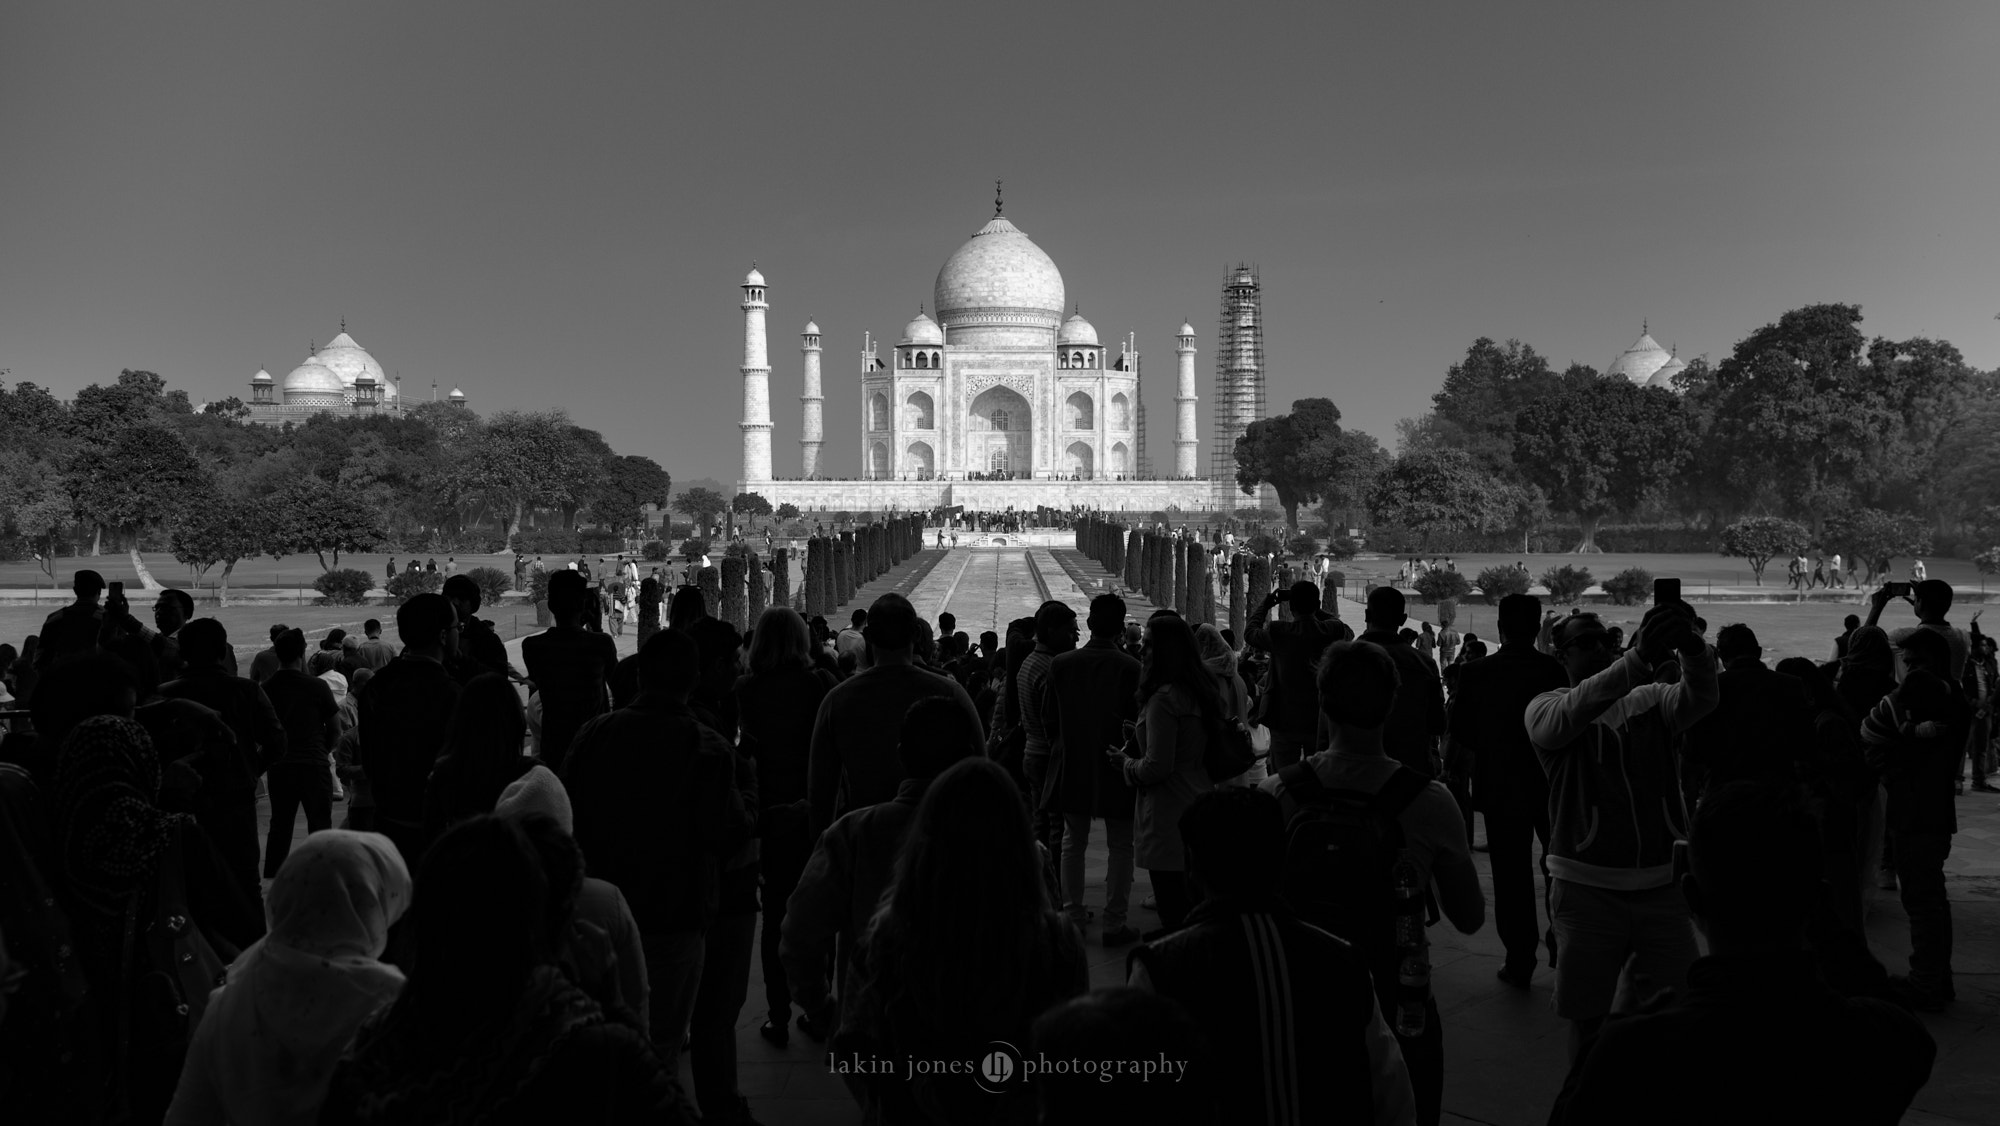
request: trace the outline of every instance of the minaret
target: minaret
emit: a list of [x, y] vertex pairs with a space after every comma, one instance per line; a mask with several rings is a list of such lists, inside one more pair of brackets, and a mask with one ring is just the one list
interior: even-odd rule
[[769, 407], [769, 363], [767, 353], [765, 279], [754, 265], [743, 283], [744, 339], [743, 362], [740, 370], [743, 378], [743, 415], [740, 427], [743, 434], [742, 481], [747, 482], [769, 481], [771, 477], [771, 433], [773, 428]]
[[821, 333], [816, 323], [809, 321], [802, 332], [803, 378], [802, 404], [803, 408], [802, 445], [802, 477], [815, 480], [820, 472], [820, 460], [823, 441], [823, 401], [821, 379]]
[[1178, 409], [1175, 430], [1175, 477], [1185, 479], [1197, 477], [1196, 392], [1194, 329], [1190, 323], [1184, 322], [1177, 337], [1178, 372], [1176, 401]]

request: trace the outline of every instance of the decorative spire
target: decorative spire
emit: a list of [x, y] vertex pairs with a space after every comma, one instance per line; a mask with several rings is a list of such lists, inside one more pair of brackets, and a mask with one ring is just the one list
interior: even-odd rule
[[1002, 194], [1001, 190], [1002, 186], [1002, 180], [996, 179], [995, 213], [997, 218], [1003, 214]]
[[343, 334], [346, 330], [346, 327], [344, 318], [344, 314], [340, 320], [340, 327]]
[[1649, 335], [1649, 321], [1642, 318], [1642, 335]]

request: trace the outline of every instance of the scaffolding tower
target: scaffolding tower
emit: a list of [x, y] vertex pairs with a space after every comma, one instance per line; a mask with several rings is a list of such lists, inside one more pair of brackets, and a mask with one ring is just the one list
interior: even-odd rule
[[1251, 422], [1266, 418], [1266, 380], [1260, 278], [1257, 267], [1240, 263], [1225, 272], [1219, 328], [1215, 346], [1217, 369], [1213, 408], [1211, 471], [1217, 507], [1228, 511], [1246, 505], [1275, 505], [1275, 491], [1268, 485], [1260, 487], [1256, 498], [1244, 495], [1236, 484], [1235, 444]]
[[1141, 371], [1142, 359], [1135, 354], [1133, 359], [1134, 385], [1134, 394], [1136, 401], [1136, 459], [1134, 465], [1135, 474], [1143, 478], [1151, 478], [1151, 467], [1147, 447], [1147, 418]]

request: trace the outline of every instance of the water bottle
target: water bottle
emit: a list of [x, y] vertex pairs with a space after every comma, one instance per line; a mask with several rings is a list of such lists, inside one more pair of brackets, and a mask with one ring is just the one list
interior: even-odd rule
[[1395, 864], [1393, 878], [1395, 942], [1399, 953], [1410, 951], [1423, 945], [1420, 890], [1414, 865], [1406, 859]]

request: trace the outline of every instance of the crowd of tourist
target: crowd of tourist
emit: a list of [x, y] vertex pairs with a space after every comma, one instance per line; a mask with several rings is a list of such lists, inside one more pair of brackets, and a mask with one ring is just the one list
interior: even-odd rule
[[[760, 963], [764, 1040], [808, 1036], [872, 1123], [1438, 1123], [1450, 1023], [1431, 985], [1430, 926], [1478, 932], [1489, 908], [1473, 863], [1473, 811], [1484, 813], [1503, 983], [1526, 991], [1545, 958], [1570, 1040], [1554, 1122], [1896, 1121], [1929, 1076], [1937, 1047], [1914, 1014], [1953, 1002], [1952, 924], [1942, 876], [1968, 751], [1974, 786], [1987, 787], [1995, 645], [1951, 626], [1948, 584], [1915, 584], [1916, 625], [1884, 632], [1885, 587], [1839, 640], [1835, 661], [1766, 664], [1748, 626], [1708, 627], [1679, 601], [1653, 606], [1628, 642], [1589, 613], [1552, 616], [1527, 594], [1501, 600], [1497, 651], [1439, 662], [1394, 587], [1371, 590], [1358, 636], [1304, 580], [1259, 603], [1243, 636], [1099, 594], [1082, 617], [1060, 600], [975, 638], [888, 593], [841, 628], [773, 606], [743, 635], [683, 588], [628, 657], [602, 629], [587, 575], [564, 567], [546, 577], [552, 627], [523, 641], [517, 671], [463, 575], [396, 608], [393, 645], [376, 622], [319, 643], [280, 625], [241, 675], [231, 640], [180, 591], [161, 592], [148, 626], [93, 571], [3, 669], [20, 716], [0, 742], [0, 1100], [8, 1121], [110, 1123], [755, 1122], [738, 1080], [735, 1029]], [[1908, 973], [1893, 975], [1869, 952], [1863, 927], [1869, 883], [1898, 888], [1913, 932]], [[1123, 986], [1090, 990], [1088, 943], [1128, 951]], [[1102, 901], [1092, 896], [1083, 853], [1099, 831], [1108, 846]], [[272, 813], [260, 850], [259, 789]]]

